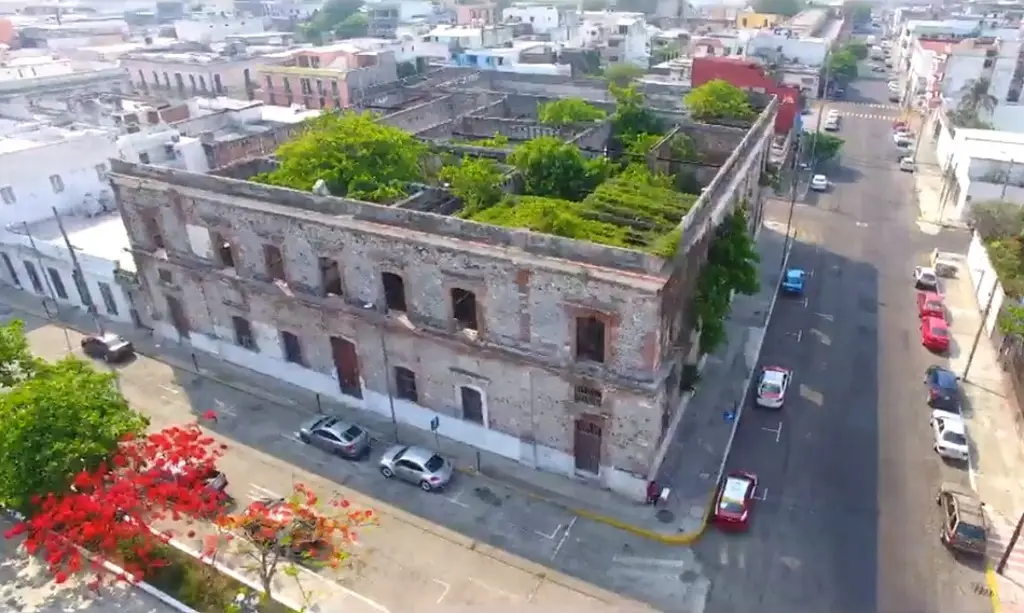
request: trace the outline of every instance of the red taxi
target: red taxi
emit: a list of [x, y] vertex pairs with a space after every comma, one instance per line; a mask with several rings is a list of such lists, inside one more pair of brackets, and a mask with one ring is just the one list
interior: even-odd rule
[[734, 471], [727, 475], [716, 500], [714, 511], [714, 521], [721, 529], [741, 531], [747, 529], [758, 481], [756, 476], [750, 473], [741, 471]]
[[946, 352], [949, 348], [950, 342], [949, 330], [946, 321], [941, 318], [929, 316], [921, 317], [920, 333], [922, 345], [933, 352], [940, 353]]
[[933, 317], [945, 320], [945, 309], [942, 297], [935, 292], [919, 291], [917, 294], [917, 308], [919, 317]]

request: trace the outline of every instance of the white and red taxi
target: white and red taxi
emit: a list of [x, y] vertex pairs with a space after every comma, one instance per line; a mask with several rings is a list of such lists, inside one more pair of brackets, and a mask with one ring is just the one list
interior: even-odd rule
[[727, 474], [716, 500], [714, 512], [714, 518], [716, 525], [725, 530], [743, 530], [747, 529], [750, 516], [755, 498], [758, 481], [757, 477], [750, 473], [742, 471], [734, 471]]
[[759, 407], [778, 409], [783, 406], [787, 390], [792, 379], [792, 372], [788, 369], [776, 366], [768, 366], [763, 368], [756, 390], [756, 403]]

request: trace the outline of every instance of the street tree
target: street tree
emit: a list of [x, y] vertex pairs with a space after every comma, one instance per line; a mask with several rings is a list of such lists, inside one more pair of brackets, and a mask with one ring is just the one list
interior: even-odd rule
[[337, 498], [324, 502], [304, 484], [298, 483], [287, 497], [256, 500], [241, 512], [223, 515], [216, 520], [219, 530], [203, 537], [202, 554], [205, 559], [214, 560], [221, 556], [232, 556], [257, 577], [265, 599], [273, 598], [277, 576], [283, 575], [292, 578], [301, 592], [308, 596], [299, 581], [299, 568], [338, 568], [348, 560], [358, 536], [358, 529], [376, 524], [376, 516], [371, 509], [355, 509], [346, 498]]
[[684, 102], [695, 119], [704, 122], [710, 122], [726, 120], [750, 120], [757, 116], [751, 104], [748, 94], [737, 87], [723, 80], [717, 79], [708, 82], [694, 89], [684, 97]]
[[140, 433], [146, 428], [147, 420], [131, 409], [117, 388], [112, 374], [98, 372], [89, 364], [72, 356], [54, 364], [35, 361], [33, 375], [0, 393], [0, 495], [0, 504], [26, 513], [32, 510], [34, 497], [66, 490], [76, 474], [97, 469], [115, 451], [123, 437]]
[[464, 216], [468, 216], [498, 203], [502, 197], [502, 172], [493, 160], [486, 158], [474, 158], [466, 156], [459, 164], [447, 165], [442, 168], [439, 174], [439, 178], [448, 184], [448, 189], [463, 202], [463, 208], [460, 214]]
[[970, 225], [980, 236], [982, 240], [987, 242], [998, 239], [1024, 235], [1024, 213], [1018, 204], [1005, 201], [986, 201], [972, 205], [968, 213], [968, 221]]
[[42, 365], [31, 353], [24, 330], [24, 323], [20, 320], [13, 320], [6, 323], [0, 324], [0, 390], [13, 387], [19, 383], [33, 376]]
[[806, 3], [801, 0], [759, 0], [753, 4], [754, 10], [759, 13], [766, 14], [775, 14], [790, 17], [795, 15], [801, 11]]
[[664, 128], [659, 118], [653, 114], [646, 102], [644, 94], [633, 84], [621, 87], [612, 82], [609, 86], [609, 91], [616, 103], [616, 109], [612, 117], [612, 133], [615, 140], [623, 150], [628, 150], [632, 145], [634, 140], [651, 135], [659, 135], [663, 133]]
[[700, 332], [699, 346], [702, 353], [710, 353], [726, 341], [725, 320], [729, 312], [733, 293], [752, 295], [759, 291], [757, 264], [760, 260], [754, 242], [747, 228], [748, 221], [744, 210], [740, 209], [727, 216], [716, 230], [709, 247], [708, 258], [698, 278], [694, 300], [695, 312], [699, 320]]
[[811, 163], [814, 164], [829, 161], [837, 156], [845, 142], [844, 139], [825, 132], [817, 131], [819, 132], [807, 133], [803, 138], [807, 139], [803, 146], [804, 150], [808, 152]]
[[[78, 471], [67, 486], [32, 497], [32, 508], [27, 517], [5, 533], [5, 538], [25, 536], [24, 545], [29, 552], [40, 554], [57, 583], [63, 583], [74, 574], [91, 573], [93, 588], [107, 579], [133, 581], [143, 578], [147, 572], [166, 564], [159, 550], [170, 538], [170, 533], [157, 527], [166, 521], [213, 516], [222, 513], [223, 495], [205, 486], [205, 478], [214, 468], [224, 450], [196, 424], [170, 427], [140, 438], [129, 433], [122, 436], [114, 453], [99, 464]], [[110, 561], [124, 570], [125, 575], [112, 577], [102, 565]]]
[[989, 79], [981, 77], [966, 82], [959, 91], [960, 99], [953, 113], [953, 122], [959, 126], [967, 128], [992, 129], [983, 119], [983, 115], [991, 115], [995, 110], [999, 100], [990, 93], [991, 83]]
[[538, 119], [541, 124], [559, 128], [576, 124], [602, 120], [606, 117], [606, 113], [580, 98], [564, 98], [559, 100], [541, 104], [538, 109]]
[[380, 123], [369, 113], [344, 112], [324, 114], [308, 122], [308, 127], [301, 135], [280, 147], [277, 152], [279, 166], [275, 170], [253, 177], [255, 181], [309, 192], [321, 178], [332, 195], [383, 203], [393, 202], [406, 196], [409, 182], [421, 182], [425, 176], [422, 162], [426, 149], [425, 145], [406, 131]]
[[539, 137], [531, 140], [515, 148], [507, 159], [522, 175], [526, 194], [570, 200], [581, 200], [611, 174], [613, 164], [605, 157], [586, 158], [575, 145], [565, 143], [556, 137]]
[[845, 50], [850, 52], [853, 56], [859, 60], [863, 60], [867, 58], [869, 54], [869, 50], [866, 44], [858, 42], [852, 42], [845, 46]]
[[343, 24], [353, 15], [357, 13], [364, 3], [362, 0], [329, 0], [321, 9], [317, 11], [311, 20], [300, 28], [300, 32], [307, 41], [316, 44], [323, 44], [327, 35], [333, 32]]
[[605, 69], [604, 74], [605, 80], [611, 85], [613, 84], [619, 87], [624, 87], [630, 84], [643, 75], [645, 72], [641, 67], [627, 62], [623, 62], [612, 65]]
[[351, 14], [334, 27], [333, 32], [335, 37], [339, 39], [354, 38], [363, 37], [367, 36], [369, 24], [366, 14], [361, 12], [357, 12]]
[[827, 70], [831, 78], [848, 81], [858, 77], [858, 58], [848, 49], [843, 49], [830, 55], [828, 61]]

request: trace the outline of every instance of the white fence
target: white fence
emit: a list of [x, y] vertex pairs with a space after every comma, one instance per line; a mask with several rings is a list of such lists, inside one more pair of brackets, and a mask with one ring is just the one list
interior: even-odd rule
[[996, 322], [1005, 294], [992, 265], [986, 249], [979, 235], [975, 232], [972, 237], [971, 243], [967, 255], [967, 263], [972, 284], [980, 313], [985, 311], [990, 299], [992, 300], [988, 315], [984, 323], [987, 334], [991, 337], [996, 325]]

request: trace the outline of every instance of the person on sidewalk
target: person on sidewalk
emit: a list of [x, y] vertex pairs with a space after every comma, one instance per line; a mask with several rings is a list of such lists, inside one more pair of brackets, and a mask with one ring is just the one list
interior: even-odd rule
[[654, 479], [648, 482], [646, 493], [646, 502], [647, 504], [656, 506], [660, 498], [661, 488]]

